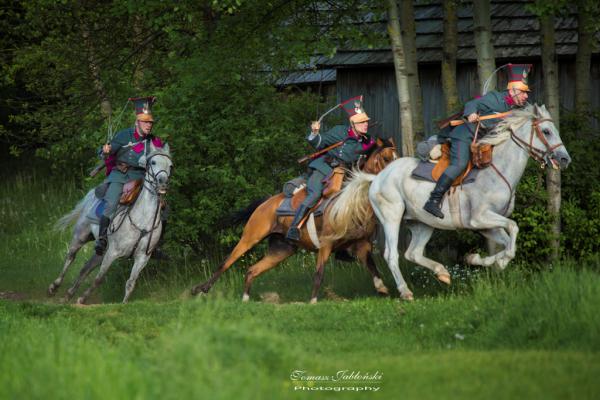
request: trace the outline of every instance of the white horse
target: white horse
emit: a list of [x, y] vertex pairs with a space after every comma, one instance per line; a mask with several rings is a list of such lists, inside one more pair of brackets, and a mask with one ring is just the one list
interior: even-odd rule
[[[150, 142], [150, 149], [146, 159], [146, 170], [143, 187], [133, 205], [119, 207], [108, 229], [108, 247], [104, 256], [93, 255], [85, 264], [73, 285], [67, 292], [65, 297], [68, 301], [74, 294], [82, 282], [93, 269], [101, 263], [100, 269], [93, 283], [76, 302], [83, 305], [89, 295], [99, 286], [112, 263], [119, 258], [132, 255], [135, 261], [129, 278], [126, 284], [123, 303], [126, 303], [134, 288], [138, 276], [147, 263], [162, 233], [161, 208], [161, 201], [167, 190], [172, 167], [172, 163], [168, 143], [162, 148], [156, 148]], [[74, 260], [77, 253], [84, 244], [97, 238], [99, 230], [98, 222], [90, 218], [99, 202], [92, 188], [72, 211], [62, 217], [57, 223], [57, 228], [64, 229], [76, 219], [77, 220], [62, 271], [56, 280], [49, 286], [48, 294], [53, 295], [61, 284], [68, 269]]]
[[351, 210], [369, 200], [377, 217], [383, 226], [385, 234], [385, 249], [384, 256], [393, 275], [402, 299], [412, 300], [413, 296], [404, 279], [399, 268], [398, 240], [400, 224], [403, 220], [411, 232], [411, 241], [404, 255], [406, 259], [432, 270], [440, 281], [450, 284], [450, 275], [442, 264], [424, 256], [424, 249], [436, 228], [448, 230], [469, 229], [477, 231], [487, 238], [503, 247], [498, 253], [485, 257], [475, 254], [467, 254], [466, 261], [470, 265], [495, 266], [502, 270], [515, 256], [518, 225], [508, 217], [514, 209], [515, 191], [525, 169], [529, 156], [544, 165], [563, 169], [567, 167], [571, 159], [545, 106], [529, 105], [524, 109], [514, 111], [511, 116], [500, 122], [490, 134], [481, 139], [480, 143], [495, 144], [492, 166], [479, 171], [476, 181], [450, 190], [445, 197], [442, 209], [445, 217], [441, 220], [422, 209], [434, 187], [434, 183], [413, 178], [411, 174], [419, 162], [417, 158], [404, 157], [390, 164], [377, 176], [360, 173], [354, 178], [361, 181], [363, 185], [350, 185], [349, 188], [358, 188], [353, 196], [345, 196], [353, 201], [344, 204], [338, 201], [334, 207], [347, 212], [330, 212], [331, 217], [339, 216], [330, 222], [335, 232], [344, 232], [352, 224], [363, 223], [353, 218]]

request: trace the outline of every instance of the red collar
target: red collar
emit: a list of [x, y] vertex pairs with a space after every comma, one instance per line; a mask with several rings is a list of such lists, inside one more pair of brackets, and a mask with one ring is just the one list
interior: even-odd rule
[[360, 141], [366, 138], [366, 136], [358, 135], [358, 134], [354, 132], [352, 128], [348, 128], [348, 137], [353, 138]]
[[515, 101], [514, 100], [508, 93], [504, 98], [506, 104], [512, 107], [512, 106], [516, 105]]

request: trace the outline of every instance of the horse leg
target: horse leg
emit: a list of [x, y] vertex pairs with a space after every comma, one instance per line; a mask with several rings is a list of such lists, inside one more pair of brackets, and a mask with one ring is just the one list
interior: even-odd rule
[[274, 235], [269, 238], [269, 246], [267, 254], [255, 264], [248, 269], [245, 278], [245, 287], [242, 300], [244, 302], [249, 301], [250, 290], [253, 280], [261, 274], [276, 266], [291, 255], [295, 253], [296, 247], [283, 239], [283, 237], [279, 235]]
[[449, 273], [445, 267], [440, 263], [426, 257], [424, 255], [425, 246], [429, 241], [434, 231], [434, 228], [422, 223], [412, 221], [407, 225], [411, 232], [411, 240], [409, 246], [404, 255], [406, 259], [429, 269], [435, 273], [438, 280], [449, 285], [451, 282], [451, 278]]
[[94, 253], [92, 257], [86, 262], [80, 271], [79, 275], [76, 279], [72, 286], [67, 290], [64, 299], [65, 301], [69, 301], [73, 296], [79, 287], [81, 283], [85, 280], [91, 271], [101, 263], [103, 256], [100, 256]]
[[[519, 229], [515, 221], [505, 217], [490, 210], [486, 210], [483, 214], [478, 215], [470, 221], [470, 225], [475, 229], [479, 231], [495, 231], [490, 235], [505, 242], [505, 249], [494, 255], [482, 258], [479, 254], [472, 254], [467, 257], [467, 262], [472, 265], [477, 265], [490, 266], [497, 262], [500, 269], [504, 269], [511, 260], [515, 257], [516, 249], [516, 241]], [[499, 229], [506, 231], [502, 234]]]
[[387, 296], [389, 292], [388, 288], [385, 286], [378, 270], [372, 256], [372, 246], [370, 242], [365, 240], [357, 243], [355, 249], [355, 253], [357, 257], [363, 266], [368, 270], [372, 277], [374, 285], [376, 290], [379, 294]]
[[[145, 267], [147, 263], [151, 256], [144, 253], [146, 252], [142, 250], [136, 254], [135, 261], [129, 278], [126, 283], [125, 288], [125, 294], [123, 300], [123, 304], [127, 303], [130, 296], [135, 287], [136, 282], [138, 277], [141, 272]], [[145, 249], [145, 245], [140, 248]]]
[[117, 257], [117, 254], [112, 252], [109, 246], [108, 250], [104, 256], [98, 273], [92, 284], [77, 300], [77, 304], [83, 305], [87, 299], [91, 294], [102, 282], [110, 266], [114, 261]]
[[482, 258], [479, 254], [475, 253], [466, 255], [465, 259], [469, 265], [496, 265], [500, 270], [504, 269], [510, 260], [506, 255], [506, 248], [508, 248], [510, 240], [509, 236], [503, 228], [496, 228], [494, 229], [488, 229], [479, 231], [482, 235], [491, 241], [502, 246], [504, 249], [489, 257]]
[[226, 259], [206, 282], [197, 285], [192, 288], [192, 294], [196, 295], [201, 292], [207, 293], [222, 274], [228, 269], [241, 257], [249, 250], [261, 241], [270, 233], [271, 227], [270, 222], [254, 226], [254, 224], [251, 226], [249, 221], [240, 240]]
[[50, 285], [47, 292], [48, 296], [53, 296], [62, 283], [67, 272], [69, 268], [75, 259], [77, 253], [86, 242], [93, 240], [93, 236], [91, 236], [91, 231], [88, 224], [88, 228], [83, 230], [79, 231], [78, 227], [75, 228], [75, 232], [71, 240], [67, 254], [64, 262], [62, 271], [59, 275]]
[[384, 254], [389, 268], [393, 276], [402, 299], [407, 300], [413, 300], [413, 294], [408, 287], [403, 277], [399, 267], [399, 258], [398, 245], [400, 225], [405, 208], [404, 203], [392, 203], [388, 201], [378, 192], [375, 196], [370, 198], [373, 209], [383, 227], [385, 235], [385, 241], [386, 245]]
[[317, 296], [321, 286], [324, 274], [324, 270], [325, 264], [330, 255], [332, 251], [332, 245], [326, 242], [319, 250], [317, 257], [317, 265], [316, 272], [314, 278], [312, 294], [310, 304], [317, 304]]

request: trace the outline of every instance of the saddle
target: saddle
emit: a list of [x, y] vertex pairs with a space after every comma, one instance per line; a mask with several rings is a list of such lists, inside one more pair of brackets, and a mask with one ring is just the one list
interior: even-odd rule
[[[325, 187], [321, 198], [315, 206], [310, 211], [307, 216], [312, 213], [316, 216], [320, 216], [323, 212], [325, 207], [330, 199], [340, 192], [342, 187], [345, 174], [344, 168], [340, 167], [336, 167], [330, 175], [325, 180]], [[305, 199], [307, 195], [306, 185], [302, 184], [297, 186], [293, 193], [286, 192], [286, 199], [276, 211], [277, 215], [282, 216], [290, 216], [295, 214], [295, 212]], [[291, 181], [285, 184], [288, 185]], [[300, 225], [302, 227], [302, 221]]]
[[[455, 179], [452, 186], [462, 185], [469, 172], [474, 168], [482, 169], [491, 165], [493, 153], [493, 146], [489, 144], [472, 143], [470, 147], [471, 153], [471, 158], [464, 172]], [[443, 143], [441, 146], [441, 155], [437, 160], [437, 162], [431, 173], [435, 183], [450, 164], [450, 143]]]
[[123, 188], [123, 192], [120, 198], [119, 204], [128, 205], [134, 202], [138, 196], [141, 190], [143, 182], [143, 179], [139, 179], [131, 181], [124, 184]]

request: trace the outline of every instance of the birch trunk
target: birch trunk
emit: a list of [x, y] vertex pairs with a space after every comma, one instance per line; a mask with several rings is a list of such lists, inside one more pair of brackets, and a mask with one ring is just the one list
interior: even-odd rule
[[[544, 102], [553, 119], [555, 125], [558, 130], [560, 125], [559, 114], [559, 94], [558, 71], [555, 42], [554, 15], [540, 16], [540, 26], [542, 46], [542, 62], [544, 81]], [[548, 193], [548, 201], [547, 208], [549, 213], [552, 217], [552, 224], [550, 242], [550, 246], [552, 251], [551, 256], [552, 260], [557, 260], [560, 255], [560, 244], [561, 222], [560, 216], [561, 196], [561, 171], [548, 168], [546, 176], [546, 186]]]
[[496, 77], [492, 75], [495, 69], [496, 69], [491, 26], [491, 9], [490, 0], [473, 0], [474, 38], [477, 56], [478, 74], [480, 82], [480, 94], [484, 95], [484, 85], [486, 80], [491, 77], [488, 91], [496, 89]]
[[408, 74], [404, 46], [400, 24], [397, 5], [395, 0], [388, 0], [388, 12], [389, 16], [387, 29], [391, 41], [395, 70], [401, 121], [402, 152], [402, 156], [414, 156], [413, 123], [412, 108], [410, 100], [410, 91], [408, 81]]
[[402, 38], [405, 52], [407, 75], [410, 94], [410, 99], [412, 107], [413, 123], [413, 129], [416, 135], [423, 135], [424, 131], [423, 109], [422, 92], [419, 77], [417, 56], [416, 47], [416, 30], [414, 16], [413, 0], [401, 0], [400, 19], [400, 24], [403, 31]]

